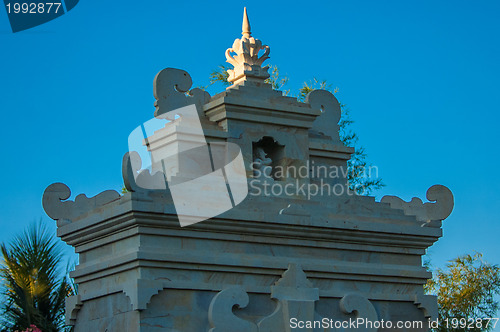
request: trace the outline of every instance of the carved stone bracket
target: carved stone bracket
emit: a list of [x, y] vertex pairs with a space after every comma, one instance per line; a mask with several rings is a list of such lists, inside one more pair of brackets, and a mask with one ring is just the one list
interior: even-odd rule
[[73, 326], [76, 324], [77, 314], [83, 304], [81, 300], [81, 296], [79, 295], [75, 295], [73, 296], [67, 297], [65, 301], [65, 319], [66, 325]]
[[437, 296], [418, 294], [416, 295], [415, 296], [415, 300], [414, 302], [416, 306], [424, 312], [425, 318], [429, 319], [433, 321], [437, 319], [438, 308], [437, 301]]
[[147, 309], [147, 305], [150, 301], [152, 297], [160, 292], [163, 288], [163, 283], [162, 281], [142, 279], [138, 279], [124, 285], [123, 291], [125, 295], [129, 297], [132, 304], [133, 310], [143, 310]]
[[[376, 311], [370, 301], [365, 297], [355, 293], [351, 293], [353, 294], [348, 294], [343, 297], [340, 302], [340, 307], [343, 312], [347, 314], [355, 313], [356, 319], [363, 318], [367, 321], [374, 322], [378, 320], [378, 316]], [[373, 332], [377, 331], [377, 328], [367, 328], [362, 331]]]
[[161, 172], [157, 172], [152, 175], [148, 169], [142, 170], [142, 162], [138, 153], [134, 151], [131, 152], [128, 152], [124, 155], [122, 163], [122, 175], [126, 189], [129, 191], [134, 192], [160, 190], [167, 191], [168, 184], [163, 173]]
[[[256, 324], [235, 316], [232, 310], [235, 305], [242, 309], [249, 304], [249, 296], [241, 286], [234, 286], [223, 290], [214, 297], [209, 307], [209, 319], [211, 326], [210, 332], [240, 331], [259, 332], [267, 332], [278, 331], [293, 332], [290, 323], [290, 319], [295, 318], [299, 321], [321, 321], [322, 317], [315, 311], [315, 304], [319, 299], [319, 289], [313, 286], [300, 266], [296, 264], [291, 264], [271, 289], [271, 297], [277, 301], [277, 306], [274, 312], [263, 318]], [[357, 319], [361, 317], [374, 322], [378, 320], [378, 316], [373, 306], [369, 300], [358, 294], [347, 294], [340, 300], [340, 309], [346, 314], [355, 313]], [[366, 331], [373, 332], [377, 329], [367, 329]], [[312, 329], [303, 329], [312, 332]]]
[[232, 309], [235, 306], [242, 309], [248, 305], [249, 301], [248, 293], [240, 286], [233, 286], [220, 291], [213, 299], [209, 307], [208, 316], [211, 328], [208, 332], [223, 332], [230, 331], [253, 332], [258, 332], [257, 326], [253, 323], [239, 318], [233, 314]]
[[76, 197], [74, 201], [65, 201], [71, 196], [71, 192], [68, 186], [62, 183], [54, 183], [47, 187], [43, 195], [42, 204], [45, 211], [49, 217], [57, 221], [58, 226], [68, 223], [80, 216], [94, 209], [119, 199], [121, 197], [119, 193], [113, 190], [107, 190], [93, 197], [89, 198], [84, 194], [81, 194]]
[[314, 320], [315, 314], [315, 302], [319, 300], [319, 289], [313, 287], [311, 283], [300, 266], [296, 264], [290, 264], [288, 270], [285, 271], [281, 279], [276, 282], [271, 288], [271, 297], [279, 301], [278, 307], [273, 314], [263, 319], [259, 323], [259, 331], [276, 331], [280, 330], [287, 331], [292, 331], [289, 323], [292, 318], [303, 321]]
[[155, 117], [160, 118], [164, 114], [176, 109], [195, 104], [201, 119], [205, 117], [201, 106], [210, 100], [210, 94], [202, 89], [196, 88], [190, 90], [192, 83], [191, 76], [184, 70], [172, 68], [167, 68], [162, 70], [155, 76], [153, 86], [153, 91], [156, 101], [154, 105], [156, 109], [154, 115]]
[[426, 197], [431, 202], [423, 203], [420, 198], [415, 197], [409, 202], [404, 202], [401, 198], [394, 196], [386, 196], [382, 197], [381, 202], [390, 204], [391, 208], [404, 210], [405, 214], [417, 216], [416, 217], [418, 221], [423, 222], [422, 226], [428, 224], [432, 221], [440, 221], [446, 219], [452, 212], [454, 205], [454, 198], [452, 192], [446, 187], [442, 185], [434, 185], [427, 190]]
[[296, 264], [289, 264], [288, 269], [283, 273], [282, 278], [277, 281], [274, 286], [271, 286], [271, 297], [281, 301], [287, 300], [296, 301], [308, 301], [313, 303], [319, 299], [319, 289], [313, 287], [310, 281], [308, 280], [306, 275], [300, 266]]
[[311, 108], [316, 109], [320, 109], [322, 113], [321, 115], [317, 117], [313, 124], [312, 130], [314, 130], [325, 135], [332, 137], [333, 140], [340, 141], [339, 134], [340, 126], [339, 128], [339, 123], [341, 116], [341, 111], [340, 104], [336, 98], [331, 92], [324, 90], [312, 90], [306, 97], [305, 102], [310, 104]]

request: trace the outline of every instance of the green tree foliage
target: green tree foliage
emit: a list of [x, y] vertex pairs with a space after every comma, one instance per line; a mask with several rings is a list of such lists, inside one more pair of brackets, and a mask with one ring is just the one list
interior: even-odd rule
[[[231, 85], [230, 81], [229, 83], [228, 81], [229, 75], [227, 71], [227, 70], [231, 68], [230, 66], [222, 64], [223, 65], [219, 65], [217, 69], [212, 71], [209, 75], [209, 80], [210, 84], [208, 85], [212, 85], [218, 83], [219, 83], [226, 87]], [[205, 88], [209, 87], [207, 86], [208, 87], [203, 87]]]
[[[228, 80], [229, 76], [227, 70], [232, 68], [231, 66], [222, 64], [223, 65], [219, 65], [217, 69], [212, 71], [209, 75], [209, 86], [214, 84], [219, 83], [226, 87], [230, 86], [232, 84]], [[264, 81], [272, 85], [273, 89], [278, 90], [284, 87], [287, 83], [289, 79], [286, 75], [280, 75], [280, 72], [277, 66], [270, 65], [270, 77]], [[286, 96], [290, 94], [290, 90], [284, 90], [283, 93]], [[206, 89], [208, 86], [201, 88]]]
[[[385, 185], [380, 177], [370, 174], [372, 169], [376, 169], [373, 165], [368, 163], [367, 159], [367, 155], [364, 147], [359, 145], [359, 136], [353, 131], [351, 126], [354, 122], [351, 117], [349, 109], [344, 104], [340, 103], [341, 109], [341, 118], [339, 122], [340, 129], [339, 134], [340, 138], [344, 145], [354, 147], [355, 151], [347, 162], [348, 170], [347, 176], [349, 184], [350, 190], [358, 190], [358, 193], [363, 193], [368, 195], [374, 191], [381, 188]], [[319, 89], [330, 91], [334, 94], [338, 92], [338, 88], [333, 89], [325, 80], [321, 81], [315, 78], [309, 82], [304, 82], [302, 88], [299, 90], [298, 101], [304, 101], [308, 93], [314, 90]]]
[[[377, 169], [368, 163], [365, 148], [359, 145], [359, 139], [357, 134], [353, 131], [351, 126], [354, 122], [350, 116], [350, 111], [341, 103], [341, 119], [339, 123], [340, 129], [339, 135], [341, 140], [346, 146], [350, 146], [355, 148], [355, 152], [348, 162], [348, 171], [347, 176], [350, 189], [369, 195], [375, 190], [379, 189], [385, 185], [377, 173], [375, 177], [370, 171]], [[303, 102], [308, 93], [316, 89], [327, 90], [335, 94], [339, 89], [332, 90], [331, 86], [325, 81], [320, 81], [315, 78], [311, 82], [304, 82], [297, 96], [298, 100]], [[273, 89], [278, 90], [282, 89], [288, 82], [289, 78], [285, 75], [281, 75], [279, 70], [276, 66], [270, 65], [271, 76], [265, 81], [272, 85]], [[232, 67], [225, 65], [220, 65], [218, 68], [210, 73], [210, 85], [220, 83], [224, 86], [229, 86], [227, 70]], [[290, 90], [285, 90], [283, 95], [290, 95]]]
[[[425, 291], [438, 296], [439, 316], [439, 328], [433, 330], [440, 332], [458, 331], [471, 331], [475, 332], [492, 330], [495, 321], [491, 321], [486, 328], [487, 319], [496, 317], [499, 306], [499, 302], [495, 300], [495, 296], [500, 294], [500, 267], [483, 261], [481, 253], [463, 255], [447, 263], [446, 270], [437, 269], [433, 273], [433, 279], [429, 279], [425, 287]], [[483, 322], [478, 325], [474, 324], [479, 318]]]
[[63, 270], [64, 258], [61, 243], [41, 222], [32, 225], [23, 233], [17, 236], [7, 245], [2, 243], [1, 248], [3, 259], [0, 266], [0, 274], [2, 278], [2, 288], [3, 302], [0, 307], [2, 318], [2, 328], [9, 331], [16, 330], [27, 330], [32, 324], [45, 332], [64, 331], [64, 314], [65, 298], [75, 293], [74, 286], [67, 276], [67, 269]]

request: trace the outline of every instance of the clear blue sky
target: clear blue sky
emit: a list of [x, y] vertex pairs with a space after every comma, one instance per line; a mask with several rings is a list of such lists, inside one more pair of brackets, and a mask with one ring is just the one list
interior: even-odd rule
[[339, 89], [338, 98], [348, 106], [355, 121], [354, 127], [373, 164], [377, 166], [387, 187], [377, 193], [377, 199], [386, 194], [394, 194], [408, 199], [414, 196], [425, 198], [426, 189], [436, 183], [447, 185], [455, 194], [455, 210], [444, 223], [444, 237], [430, 249], [432, 263], [438, 267], [458, 255], [477, 250], [490, 262], [500, 263], [499, 179], [496, 168], [499, 164], [500, 46], [500, 1], [347, 1], [227, 2], [131, 1], [109, 2], [82, 0], [69, 14], [41, 26], [15, 34], [11, 33], [5, 10], [0, 8], [0, 108], [3, 127], [0, 133], [2, 148], [0, 203], [1, 241], [5, 241], [35, 219], [48, 219], [41, 206], [41, 195], [47, 186], [56, 181], [67, 183], [75, 195], [84, 192], [89, 196], [104, 190], [121, 188], [121, 159], [127, 148], [127, 136], [135, 127], [154, 116], [152, 82], [156, 73], [166, 67], [186, 69], [192, 76], [195, 85], [207, 85], [209, 72], [225, 61], [224, 52], [241, 33], [242, 7], [247, 4], [253, 34], [271, 47], [271, 62], [291, 78], [288, 87], [295, 92], [304, 81], [313, 78], [326, 79]]

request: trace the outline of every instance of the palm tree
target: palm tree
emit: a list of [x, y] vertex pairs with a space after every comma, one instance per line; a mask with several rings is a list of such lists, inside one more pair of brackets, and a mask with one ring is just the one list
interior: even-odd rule
[[15, 237], [8, 245], [1, 244], [1, 249], [3, 260], [0, 265], [0, 275], [2, 279], [2, 291], [4, 298], [0, 307], [0, 311], [3, 317], [1, 324], [3, 328], [9, 331], [16, 330], [27, 330], [32, 324], [46, 332], [64, 331], [64, 314], [65, 298], [75, 293], [75, 290], [62, 267], [64, 257], [60, 241], [49, 231], [45, 225], [40, 222], [32, 225], [20, 235]]

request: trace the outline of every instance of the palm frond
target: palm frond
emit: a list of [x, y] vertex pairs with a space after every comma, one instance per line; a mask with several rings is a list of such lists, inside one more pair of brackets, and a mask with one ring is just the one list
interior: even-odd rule
[[0, 248], [3, 260], [0, 266], [0, 273], [3, 283], [3, 293], [4, 301], [0, 306], [0, 310], [3, 314], [3, 328], [11, 330], [25, 330], [33, 324], [45, 332], [60, 331], [64, 330], [64, 305], [66, 297], [74, 293], [74, 289], [69, 282], [61, 267], [64, 259], [62, 244], [43, 223], [39, 222], [31, 225], [21, 234], [15, 237], [8, 245], [2, 244]]

